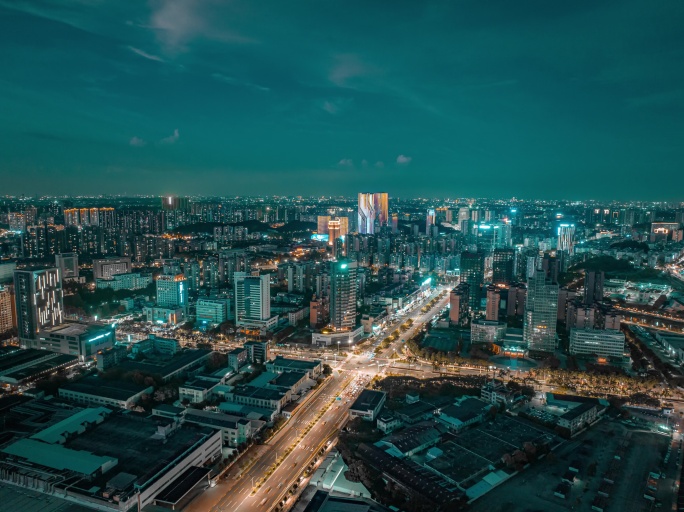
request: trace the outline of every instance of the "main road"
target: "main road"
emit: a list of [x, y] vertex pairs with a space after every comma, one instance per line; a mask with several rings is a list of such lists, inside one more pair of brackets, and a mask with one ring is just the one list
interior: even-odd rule
[[[264, 512], [275, 509], [280, 503], [286, 510], [292, 503], [289, 492], [299, 482], [301, 474], [320, 450], [333, 440], [348, 418], [348, 411], [354, 400], [373, 376], [387, 369], [371, 362], [368, 357], [350, 354], [336, 365], [333, 373], [295, 412], [278, 433], [265, 444], [252, 446], [228, 471], [215, 487], [208, 489], [184, 508], [190, 512], [252, 511]], [[413, 325], [400, 338], [407, 339], [412, 336], [444, 307], [448, 297], [441, 299], [429, 312], [421, 313], [420, 308], [428, 300], [436, 297], [433, 293], [396, 322], [389, 331], [398, 327], [409, 318], [415, 319]], [[397, 341], [382, 353], [391, 355], [401, 345], [401, 341]]]

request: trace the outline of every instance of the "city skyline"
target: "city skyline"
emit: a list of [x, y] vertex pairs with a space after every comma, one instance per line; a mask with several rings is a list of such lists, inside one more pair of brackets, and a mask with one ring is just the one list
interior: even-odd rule
[[[433, 196], [668, 200], [677, 198], [677, 187], [667, 187], [681, 172], [682, 105], [680, 53], [684, 7], [674, 2], [646, 10], [639, 2], [497, 5], [493, 8], [475, 3], [396, 3], [390, 14], [382, 6], [350, 4], [319, 11], [314, 3], [254, 5], [243, 2], [153, 2], [130, 6], [47, 0], [36, 2], [0, 2], [0, 40], [3, 44], [0, 135], [5, 143], [0, 162], [4, 194], [80, 194], [125, 193], [255, 195], [317, 195], [334, 190], [349, 196], [360, 190], [387, 190], [396, 197]], [[646, 176], [657, 176], [654, 185], [634, 186]]]

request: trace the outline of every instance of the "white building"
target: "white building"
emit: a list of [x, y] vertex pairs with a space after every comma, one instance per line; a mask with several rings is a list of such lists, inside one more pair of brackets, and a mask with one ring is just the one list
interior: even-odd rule
[[228, 313], [230, 308], [228, 299], [198, 299], [196, 306], [196, 320], [202, 323], [219, 324], [228, 320]]
[[131, 269], [131, 257], [112, 257], [114, 258], [97, 259], [93, 260], [93, 275], [95, 279], [106, 279], [110, 278], [114, 275], [126, 273], [130, 273]]
[[505, 336], [507, 329], [507, 324], [503, 322], [479, 319], [471, 322], [471, 344], [484, 343], [501, 343]]
[[101, 279], [96, 279], [96, 288], [101, 289], [110, 288], [114, 290], [136, 290], [145, 288], [152, 283], [152, 274], [134, 273], [124, 273], [122, 274], [114, 274], [111, 278]]
[[235, 315], [236, 325], [242, 327], [264, 329], [269, 329], [273, 327], [277, 324], [277, 316], [271, 316], [270, 297], [270, 278], [268, 274], [257, 276], [253, 276], [249, 275], [245, 272], [234, 272], [235, 298]]
[[578, 329], [571, 329], [569, 351], [572, 354], [587, 355], [594, 355], [600, 357], [607, 357], [620, 358], [624, 357], [625, 347], [625, 336], [623, 332], [612, 330]]

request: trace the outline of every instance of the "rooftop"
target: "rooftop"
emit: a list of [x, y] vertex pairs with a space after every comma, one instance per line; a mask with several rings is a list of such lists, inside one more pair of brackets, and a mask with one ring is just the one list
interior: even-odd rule
[[272, 364], [276, 367], [294, 371], [307, 371], [312, 370], [318, 367], [321, 363], [321, 361], [308, 361], [304, 360], [287, 358], [282, 356], [276, 356], [276, 358], [267, 364]]
[[440, 414], [449, 417], [454, 418], [464, 423], [482, 414], [491, 407], [491, 405], [477, 398], [467, 397], [457, 403], [442, 409]]
[[148, 386], [142, 386], [129, 382], [117, 380], [110, 380], [94, 376], [90, 376], [74, 382], [67, 383], [60, 388], [68, 391], [75, 392], [117, 400], [125, 401], [129, 399], [133, 396], [146, 390]]
[[379, 406], [386, 396], [386, 393], [382, 391], [377, 391], [368, 389], [364, 389], [354, 403], [351, 408], [353, 410], [366, 411], [375, 409]]

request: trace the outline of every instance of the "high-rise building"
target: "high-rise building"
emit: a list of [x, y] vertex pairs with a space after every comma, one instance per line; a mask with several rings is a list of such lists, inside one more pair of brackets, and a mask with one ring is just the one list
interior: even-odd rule
[[93, 259], [93, 275], [95, 279], [107, 279], [117, 274], [130, 273], [131, 271], [131, 257], [109, 257], [111, 258], [97, 259]]
[[356, 324], [357, 292], [357, 262], [344, 260], [330, 263], [330, 315], [332, 327], [337, 330], [350, 330], [354, 328]]
[[515, 249], [500, 248], [493, 251], [492, 264], [493, 276], [492, 280], [494, 284], [499, 284], [508, 285], [512, 283], [514, 279], [515, 261]]
[[65, 280], [74, 279], [78, 279], [79, 275], [78, 253], [61, 253], [55, 255], [56, 266], [61, 272], [62, 278]]
[[500, 295], [500, 290], [495, 286], [487, 286], [486, 305], [486, 320], [495, 321], [499, 321]]
[[533, 276], [529, 278], [525, 309], [523, 337], [530, 350], [546, 352], [553, 352], [556, 347], [556, 328], [558, 309], [558, 285], [547, 279], [543, 273], [538, 272]]
[[450, 292], [450, 307], [449, 318], [452, 325], [462, 326], [467, 324], [469, 317], [469, 285], [462, 282]]
[[388, 193], [358, 193], [358, 232], [362, 234], [374, 234], [376, 231], [376, 227], [382, 227], [387, 225], [388, 221]]
[[482, 294], [481, 289], [484, 279], [485, 257], [484, 252], [479, 251], [477, 252], [465, 252], [461, 253], [460, 273], [460, 282], [469, 284], [469, 305], [472, 310], [476, 311], [481, 309], [481, 302]]
[[277, 323], [277, 317], [271, 317], [270, 294], [270, 275], [268, 274], [254, 276], [249, 275], [245, 272], [234, 272], [235, 298], [235, 313], [236, 325], [240, 326], [249, 327], [268, 328]]
[[525, 305], [527, 294], [527, 289], [525, 285], [521, 283], [514, 284], [508, 289], [507, 304], [507, 317], [510, 318], [523, 316], [525, 311]]
[[180, 274], [174, 276], [170, 275], [161, 275], [157, 277], [156, 284], [157, 299], [156, 302], [157, 306], [164, 308], [179, 308], [187, 312], [187, 306], [188, 302], [187, 295], [187, 280], [184, 275]]
[[603, 298], [604, 278], [605, 276], [603, 271], [585, 271], [584, 290], [584, 300], [585, 304], [590, 305], [602, 302]]
[[558, 225], [557, 232], [557, 246], [556, 246], [559, 251], [566, 251], [568, 255], [573, 255], [574, 246], [575, 224], [571, 223], [562, 223]]
[[426, 222], [426, 233], [429, 237], [430, 232], [430, 228], [436, 224], [436, 213], [434, 209], [428, 209], [427, 211]]
[[14, 274], [14, 284], [18, 334], [22, 341], [30, 342], [37, 339], [37, 335], [40, 330], [56, 326], [62, 323], [64, 315], [62, 281], [60, 272], [56, 267], [39, 270], [17, 270]]
[[14, 326], [14, 314], [13, 316], [14, 307], [12, 304], [13, 297], [9, 288], [0, 285], [0, 334], [11, 330]]

